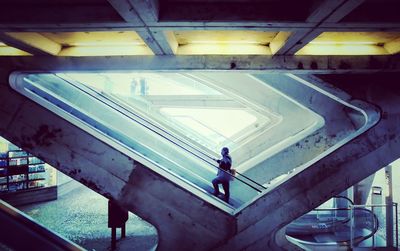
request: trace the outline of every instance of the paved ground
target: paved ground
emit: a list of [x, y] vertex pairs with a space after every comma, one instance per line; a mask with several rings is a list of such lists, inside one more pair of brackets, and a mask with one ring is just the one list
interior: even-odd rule
[[[74, 181], [69, 181], [59, 186], [59, 198], [54, 201], [23, 206], [18, 208], [48, 228], [89, 250], [103, 251], [107, 250], [111, 250], [111, 230], [107, 227], [108, 214], [107, 216], [108, 204], [108, 200], [98, 194]], [[129, 219], [126, 226], [126, 238], [117, 241], [117, 250], [129, 250], [142, 251], [153, 250], [157, 242], [157, 238], [156, 231], [154, 227], [133, 214], [129, 214]], [[117, 240], [120, 236], [120, 229], [117, 229]]]

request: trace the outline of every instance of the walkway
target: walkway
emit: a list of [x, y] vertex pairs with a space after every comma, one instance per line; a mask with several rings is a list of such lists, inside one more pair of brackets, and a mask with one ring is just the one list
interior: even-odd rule
[[[107, 227], [108, 215], [108, 200], [72, 179], [59, 186], [58, 200], [17, 207], [22, 211], [26, 213], [43, 225], [74, 242], [91, 251], [107, 251], [111, 250], [111, 230]], [[126, 228], [126, 238], [117, 241], [117, 250], [126, 250], [145, 251], [154, 249], [157, 242], [157, 236], [155, 228], [135, 215], [130, 213]], [[117, 229], [117, 239], [120, 239], [120, 229]]]

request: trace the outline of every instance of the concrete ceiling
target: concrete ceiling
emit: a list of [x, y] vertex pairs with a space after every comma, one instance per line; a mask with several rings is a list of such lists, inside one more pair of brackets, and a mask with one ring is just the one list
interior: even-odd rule
[[[397, 71], [400, 67], [398, 61], [400, 49], [400, 16], [397, 12], [400, 8], [400, 2], [396, 0], [308, 0], [301, 1], [273, 0], [148, 0], [3, 0], [0, 12], [0, 56], [36, 56], [81, 57], [102, 56], [104, 60], [109, 60], [109, 56], [127, 56], [146, 61], [151, 57], [166, 61], [168, 66], [162, 65], [137, 67], [143, 69], [179, 69], [179, 62], [194, 66], [188, 69], [240, 69], [249, 70], [272, 69], [319, 71], [354, 70]], [[203, 66], [196, 66], [200, 60]], [[28, 61], [34, 59], [22, 59]]]

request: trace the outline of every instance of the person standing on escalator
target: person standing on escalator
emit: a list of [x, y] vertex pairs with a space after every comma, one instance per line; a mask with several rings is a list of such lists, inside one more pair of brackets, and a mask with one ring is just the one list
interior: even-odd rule
[[230, 191], [229, 192], [230, 187], [230, 183], [231, 177], [230, 173], [232, 164], [232, 159], [230, 155], [229, 154], [229, 150], [226, 146], [221, 149], [221, 154], [222, 158], [217, 160], [218, 159], [214, 159], [219, 165], [219, 169], [217, 175], [217, 177], [212, 180], [212, 182], [214, 189], [213, 195], [217, 196], [220, 194], [219, 189], [219, 184], [223, 184], [222, 185], [225, 194], [224, 199], [227, 203], [229, 203]]

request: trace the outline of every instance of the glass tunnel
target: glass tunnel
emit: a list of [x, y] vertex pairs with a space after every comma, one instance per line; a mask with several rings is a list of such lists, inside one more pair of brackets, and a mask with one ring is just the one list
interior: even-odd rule
[[[58, 72], [56, 73], [14, 73], [11, 77], [11, 84], [14, 89], [100, 139], [104, 141], [123, 146], [133, 159], [142, 158], [146, 159], [152, 164], [147, 166], [156, 172], [162, 170], [171, 174], [175, 183], [179, 184], [184, 183], [189, 184], [193, 191], [212, 203], [217, 203], [210, 193], [213, 189], [211, 182], [218, 170], [217, 163], [212, 159], [219, 158], [220, 149], [225, 146], [229, 148], [237, 174], [231, 183], [230, 209], [238, 210], [272, 188], [291, 174], [318, 159], [346, 141], [355, 136], [362, 126], [354, 127], [354, 123], [347, 128], [327, 128], [327, 118], [316, 109], [302, 101], [297, 100], [291, 92], [309, 92], [312, 98], [319, 97], [355, 113], [363, 114], [358, 110], [309, 85], [302, 83], [292, 76], [284, 74], [284, 81], [270, 78], [265, 74], [236, 74], [220, 72], [172, 73], [158, 72]], [[329, 130], [330, 134], [335, 134], [335, 139], [321, 151], [312, 151], [313, 155], [306, 160], [281, 167], [267, 162], [301, 141], [322, 130]], [[295, 87], [285, 81], [301, 86]], [[258, 175], [270, 172], [269, 176]], [[280, 171], [270, 171], [279, 167]]]

